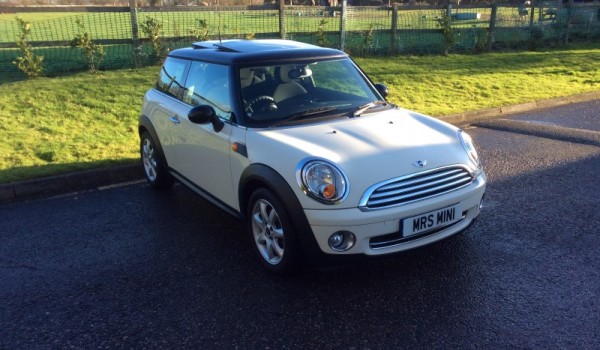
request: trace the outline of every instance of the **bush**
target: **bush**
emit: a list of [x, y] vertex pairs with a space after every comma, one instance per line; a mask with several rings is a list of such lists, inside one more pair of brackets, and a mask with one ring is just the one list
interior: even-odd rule
[[531, 28], [531, 34], [529, 42], [529, 48], [534, 51], [538, 49], [543, 43], [544, 37], [544, 33], [542, 28], [537, 26]]
[[21, 55], [17, 57], [13, 64], [17, 65], [18, 68], [27, 75], [30, 80], [43, 74], [43, 63], [44, 57], [33, 54], [33, 48], [28, 40], [29, 34], [30, 36], [32, 26], [30, 22], [25, 22], [21, 17], [16, 17], [21, 33], [18, 37], [16, 43], [21, 52]]
[[440, 10], [440, 17], [437, 19], [438, 25], [441, 29], [441, 31], [443, 38], [443, 45], [444, 55], [448, 55], [449, 51], [455, 43], [456, 39], [456, 30], [452, 26], [452, 18], [450, 14], [447, 10]]
[[82, 20], [78, 19], [77, 18], [76, 23], [79, 29], [79, 32], [71, 42], [70, 45], [73, 48], [80, 48], [85, 56], [89, 67], [90, 71], [95, 72], [99, 69], [100, 64], [104, 57], [105, 53], [103, 46], [98, 44], [95, 44], [91, 38], [91, 36], [85, 31], [85, 27]]
[[156, 56], [157, 63], [161, 63], [164, 57], [164, 53], [162, 48], [162, 44], [160, 36], [160, 33], [162, 29], [162, 24], [158, 20], [154, 18], [148, 17], [140, 26], [143, 32], [150, 41]]
[[362, 46], [363, 46], [362, 51], [363, 54], [369, 54], [373, 52], [374, 48], [375, 39], [374, 26], [373, 24], [370, 24], [369, 29], [365, 31], [364, 31], [363, 35]]
[[201, 41], [205, 41], [209, 40], [209, 30], [207, 21], [202, 19], [198, 19], [198, 27], [196, 28], [191, 28], [189, 31], [190, 35], [192, 35], [196, 40]]
[[329, 42], [326, 35], [325, 29], [325, 25], [329, 22], [325, 19], [321, 19], [319, 23], [318, 28], [316, 35], [317, 39], [317, 45], [323, 47], [327, 47], [329, 46]]
[[486, 51], [487, 51], [488, 47], [489, 39], [489, 33], [486, 29], [482, 28], [477, 28], [475, 29], [474, 40], [474, 45], [473, 49], [474, 53], [480, 53]]

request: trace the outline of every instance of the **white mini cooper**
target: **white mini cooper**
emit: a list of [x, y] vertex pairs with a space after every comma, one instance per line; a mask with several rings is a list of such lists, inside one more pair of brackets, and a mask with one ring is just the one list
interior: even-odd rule
[[344, 52], [286, 40], [231, 40], [203, 42], [170, 53], [161, 68], [157, 84], [145, 94], [139, 126], [142, 159], [146, 177], [152, 187], [165, 189], [176, 179], [222, 209], [246, 221], [259, 260], [270, 271], [283, 274], [291, 272], [306, 260], [382, 255], [419, 247], [453, 235], [467, 228], [479, 214], [486, 186], [486, 177], [471, 138], [463, 131], [439, 120], [397, 107], [385, 101], [387, 90], [384, 85], [372, 83]]

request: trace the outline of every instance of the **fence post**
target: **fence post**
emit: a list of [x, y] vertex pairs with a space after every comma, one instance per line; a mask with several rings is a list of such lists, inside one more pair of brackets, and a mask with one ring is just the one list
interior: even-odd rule
[[347, 14], [347, 0], [343, 0], [342, 3], [341, 13], [340, 20], [340, 50], [344, 51], [345, 50], [346, 30], [345, 30]]
[[286, 39], [285, 22], [285, 0], [279, 0], [279, 34], [281, 39]]
[[132, 40], [134, 60], [135, 67], [137, 68], [141, 67], [141, 50], [139, 40], [139, 32], [137, 18], [136, 4], [136, 0], [129, 0], [130, 14], [132, 30]]
[[490, 19], [490, 23], [488, 33], [488, 38], [487, 49], [490, 50], [492, 49], [494, 42], [495, 30], [497, 18], [497, 12], [498, 6], [495, 4], [493, 4]]
[[530, 20], [529, 27], [530, 25], [530, 30], [532, 30], [535, 17], [535, 8], [536, 8], [532, 3], [530, 10], [531, 11], [530, 16]]
[[398, 3], [394, 3], [392, 9], [391, 30], [391, 53], [396, 55], [397, 51], [397, 47], [398, 25]]

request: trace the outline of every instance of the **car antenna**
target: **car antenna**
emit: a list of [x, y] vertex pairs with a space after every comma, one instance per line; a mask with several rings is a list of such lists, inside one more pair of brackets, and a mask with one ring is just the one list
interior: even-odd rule
[[220, 7], [217, 7], [218, 21], [218, 32], [219, 44], [222, 45], [221, 30], [221, 14]]

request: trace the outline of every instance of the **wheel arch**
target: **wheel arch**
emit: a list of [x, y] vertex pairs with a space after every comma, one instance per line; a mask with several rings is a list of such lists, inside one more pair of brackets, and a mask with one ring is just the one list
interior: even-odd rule
[[295, 193], [292, 189], [289, 184], [278, 172], [264, 164], [252, 164], [244, 170], [240, 179], [238, 194], [238, 198], [240, 207], [240, 213], [244, 219], [247, 217], [248, 202], [252, 193], [259, 188], [266, 188], [275, 194], [284, 205], [288, 217], [295, 229], [299, 240], [305, 253], [312, 255], [320, 250], [302, 206]]
[[296, 196], [285, 179], [276, 171], [267, 165], [261, 164], [252, 164], [243, 171], [240, 180], [238, 194], [238, 198], [241, 212], [244, 217], [246, 216], [246, 210], [250, 196], [257, 188], [265, 188], [273, 192], [278, 198], [286, 203], [291, 203], [293, 208], [288, 208], [288, 210], [302, 208]]
[[144, 132], [148, 132], [152, 138], [157, 148], [158, 153], [165, 165], [168, 166], [168, 163], [163, 150], [162, 145], [159, 138], [157, 133], [152, 123], [148, 117], [143, 115], [139, 118], [138, 129], [138, 135], [141, 140], [141, 136]]

